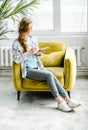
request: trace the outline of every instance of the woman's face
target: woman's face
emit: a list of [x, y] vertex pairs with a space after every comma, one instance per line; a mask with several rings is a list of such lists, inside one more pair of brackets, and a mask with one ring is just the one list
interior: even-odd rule
[[26, 34], [28, 36], [31, 34], [32, 30], [32, 23], [30, 23], [28, 27], [28, 30]]

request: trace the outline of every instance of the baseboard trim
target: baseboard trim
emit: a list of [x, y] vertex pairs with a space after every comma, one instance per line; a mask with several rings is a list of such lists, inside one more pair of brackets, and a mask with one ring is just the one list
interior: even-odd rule
[[88, 66], [84, 66], [86, 67], [78, 67], [77, 70], [77, 75], [86, 75], [84, 76], [88, 75]]

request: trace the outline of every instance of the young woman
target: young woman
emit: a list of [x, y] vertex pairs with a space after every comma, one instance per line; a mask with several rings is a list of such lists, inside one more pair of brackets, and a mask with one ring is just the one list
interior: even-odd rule
[[73, 108], [80, 106], [80, 104], [74, 101], [73, 101], [68, 97], [66, 92], [55, 76], [54, 76], [52, 72], [45, 68], [40, 61], [38, 57], [39, 56], [41, 55], [41, 51], [37, 51], [38, 49], [38, 43], [36, 39], [36, 38], [31, 35], [32, 27], [32, 22], [31, 20], [27, 18], [23, 18], [20, 22], [18, 28], [18, 38], [15, 40], [14, 41], [12, 46], [13, 60], [17, 63], [21, 63], [22, 75], [23, 79], [25, 77], [35, 80], [46, 80], [49, 87], [54, 97], [57, 102], [58, 103], [57, 108], [58, 109], [65, 112], [68, 112], [73, 110]]

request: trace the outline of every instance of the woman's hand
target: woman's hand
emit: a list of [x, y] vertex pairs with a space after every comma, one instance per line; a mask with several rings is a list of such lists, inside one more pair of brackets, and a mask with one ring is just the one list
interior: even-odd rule
[[29, 55], [30, 54], [34, 53], [37, 49], [36, 47], [32, 47], [31, 49], [27, 51]]
[[38, 56], [41, 56], [41, 51], [39, 51], [34, 55]]

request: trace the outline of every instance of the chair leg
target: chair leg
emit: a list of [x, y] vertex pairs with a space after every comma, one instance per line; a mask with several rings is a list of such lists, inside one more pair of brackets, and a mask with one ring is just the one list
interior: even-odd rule
[[67, 91], [69, 98], [71, 98], [71, 96], [70, 91]]
[[20, 91], [17, 91], [17, 99], [19, 102], [20, 98]]

